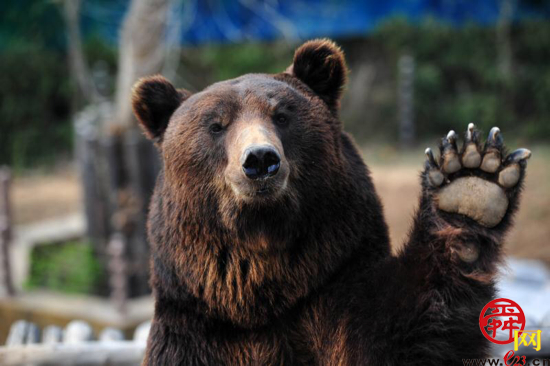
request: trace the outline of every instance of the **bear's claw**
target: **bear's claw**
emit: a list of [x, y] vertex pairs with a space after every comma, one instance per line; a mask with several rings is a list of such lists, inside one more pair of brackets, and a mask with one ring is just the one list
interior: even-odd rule
[[425, 151], [425, 153], [427, 157], [427, 165], [429, 166], [428, 177], [430, 181], [431, 184], [436, 187], [440, 186], [443, 183], [444, 177], [443, 173], [440, 171], [438, 166], [435, 160], [432, 150], [428, 147]]
[[507, 157], [505, 161], [505, 167], [500, 171], [498, 181], [500, 185], [506, 188], [510, 188], [516, 185], [520, 178], [521, 168], [519, 164], [521, 161], [529, 159], [531, 155], [531, 151], [527, 149], [522, 148], [517, 150], [516, 150]]
[[460, 160], [457, 151], [457, 145], [456, 143], [457, 139], [457, 135], [452, 129], [448, 134], [442, 141], [440, 151], [441, 149], [441, 165], [444, 171], [445, 172], [450, 174], [460, 170], [461, 166]]
[[486, 172], [491, 173], [495, 173], [499, 169], [501, 162], [501, 149], [503, 145], [503, 140], [498, 127], [493, 127], [490, 132], [487, 140], [485, 145], [484, 154], [483, 160], [481, 164], [481, 169]]
[[516, 150], [510, 154], [508, 156], [506, 159], [506, 163], [517, 163], [523, 160], [529, 159], [531, 156], [531, 151], [527, 149], [523, 148], [521, 148]]
[[474, 123], [469, 123], [465, 138], [465, 142], [463, 147], [462, 160], [463, 166], [467, 168], [476, 168], [480, 166], [481, 162], [481, 154], [479, 151], [478, 138], [479, 134], [475, 128]]
[[452, 130], [441, 140], [439, 165], [436, 161], [430, 148], [426, 148], [426, 178], [434, 193], [434, 200], [438, 209], [450, 213], [462, 214], [476, 221], [483, 226], [491, 228], [499, 224], [508, 211], [509, 201], [506, 191], [513, 188], [519, 183], [524, 166], [520, 163], [530, 158], [531, 152], [526, 149], [518, 149], [503, 159], [502, 152], [504, 146], [502, 136], [498, 127], [492, 127], [482, 152], [479, 141], [479, 133], [475, 128], [474, 123], [469, 123], [465, 137], [465, 141], [460, 154], [457, 147], [457, 134]]

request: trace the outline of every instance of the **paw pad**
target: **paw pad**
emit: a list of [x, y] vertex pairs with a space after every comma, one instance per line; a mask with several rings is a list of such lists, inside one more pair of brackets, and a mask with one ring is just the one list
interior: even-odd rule
[[524, 162], [532, 155], [528, 149], [518, 149], [503, 159], [503, 139], [498, 127], [492, 128], [483, 149], [479, 141], [479, 133], [475, 128], [474, 124], [470, 123], [465, 136], [465, 141], [460, 152], [457, 147], [457, 135], [453, 130], [441, 141], [439, 162], [436, 161], [430, 148], [426, 149], [426, 177], [429, 184], [435, 190], [434, 199], [439, 209], [446, 212], [461, 214], [473, 219], [485, 227], [493, 227], [500, 223], [507, 212], [509, 203], [506, 191], [516, 186], [520, 180]]
[[439, 209], [448, 212], [463, 214], [475, 220], [484, 226], [489, 227], [494, 227], [501, 221], [508, 207], [508, 200], [503, 190], [497, 185], [477, 177], [462, 177], [455, 180], [450, 184], [444, 186], [437, 195], [437, 201]]

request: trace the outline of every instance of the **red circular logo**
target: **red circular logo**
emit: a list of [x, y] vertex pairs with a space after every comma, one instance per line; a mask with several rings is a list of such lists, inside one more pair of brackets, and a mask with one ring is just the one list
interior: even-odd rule
[[480, 314], [479, 320], [480, 328], [484, 336], [493, 343], [500, 344], [508, 344], [514, 341], [514, 330], [518, 330], [520, 333], [524, 330], [526, 322], [524, 313], [520, 306], [515, 302], [511, 300], [503, 298], [499, 298], [491, 301], [484, 307]]

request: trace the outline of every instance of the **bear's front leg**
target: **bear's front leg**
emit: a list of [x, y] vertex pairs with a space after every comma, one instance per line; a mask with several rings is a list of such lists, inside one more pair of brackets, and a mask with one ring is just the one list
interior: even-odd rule
[[354, 334], [366, 334], [357, 349], [364, 350], [362, 359], [389, 365], [462, 365], [462, 359], [486, 357], [491, 343], [481, 334], [478, 321], [480, 312], [486, 303], [495, 298], [494, 282], [501, 256], [504, 235], [511, 226], [525, 174], [526, 161], [530, 156], [530, 151], [520, 148], [507, 156], [499, 129], [493, 127], [485, 144], [481, 145], [478, 131], [470, 123], [462, 148], [458, 150], [456, 134], [452, 131], [441, 141], [440, 156], [437, 162], [430, 149], [426, 150], [427, 159], [422, 177], [422, 196], [409, 241], [397, 256], [389, 258], [372, 271], [363, 288], [369, 300], [359, 303], [360, 315], [352, 314]]

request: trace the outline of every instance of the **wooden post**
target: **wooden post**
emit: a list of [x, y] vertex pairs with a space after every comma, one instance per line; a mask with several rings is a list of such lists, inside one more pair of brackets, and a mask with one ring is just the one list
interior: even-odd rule
[[10, 257], [11, 227], [10, 187], [11, 183], [11, 175], [10, 170], [6, 167], [2, 167], [0, 170], [0, 296], [13, 296], [15, 292], [14, 291], [11, 275]]
[[76, 154], [80, 170], [83, 187], [84, 197], [83, 196], [88, 236], [99, 251], [104, 251], [109, 233], [109, 223], [108, 210], [103, 183], [105, 174], [102, 165], [101, 147], [99, 137], [97, 130], [97, 112], [90, 108], [78, 116], [75, 123], [76, 137]]
[[127, 299], [130, 295], [128, 265], [128, 244], [133, 225], [132, 224], [133, 218], [130, 212], [126, 209], [129, 203], [128, 191], [124, 188], [127, 184], [127, 167], [125, 167], [124, 154], [122, 143], [123, 131], [117, 131], [103, 138], [102, 145], [105, 153], [106, 163], [108, 170], [108, 185], [110, 213], [110, 229], [111, 233], [107, 249], [108, 258], [110, 294], [111, 298], [120, 312], [125, 312]]
[[399, 141], [402, 146], [409, 147], [414, 143], [415, 139], [414, 110], [414, 81], [415, 65], [414, 58], [409, 55], [404, 55], [400, 57], [398, 65], [399, 84], [398, 97], [399, 119]]
[[146, 214], [149, 201], [151, 187], [148, 187], [146, 172], [147, 157], [142, 156], [143, 142], [148, 142], [136, 131], [131, 129], [126, 132], [124, 141], [124, 147], [126, 159], [125, 164], [127, 168], [128, 179], [126, 188], [128, 193], [133, 196], [132, 202], [134, 206], [132, 210], [133, 220], [134, 224], [128, 234], [129, 242], [131, 242], [128, 252], [128, 257], [132, 265], [130, 281], [132, 295], [143, 295], [149, 293], [148, 278], [148, 270], [149, 250], [146, 238]]
[[110, 277], [109, 279], [111, 290], [111, 298], [118, 308], [119, 312], [123, 313], [125, 312], [128, 298], [128, 284], [126, 251], [126, 239], [122, 233], [114, 233], [112, 236], [108, 246], [109, 258], [109, 273]]

